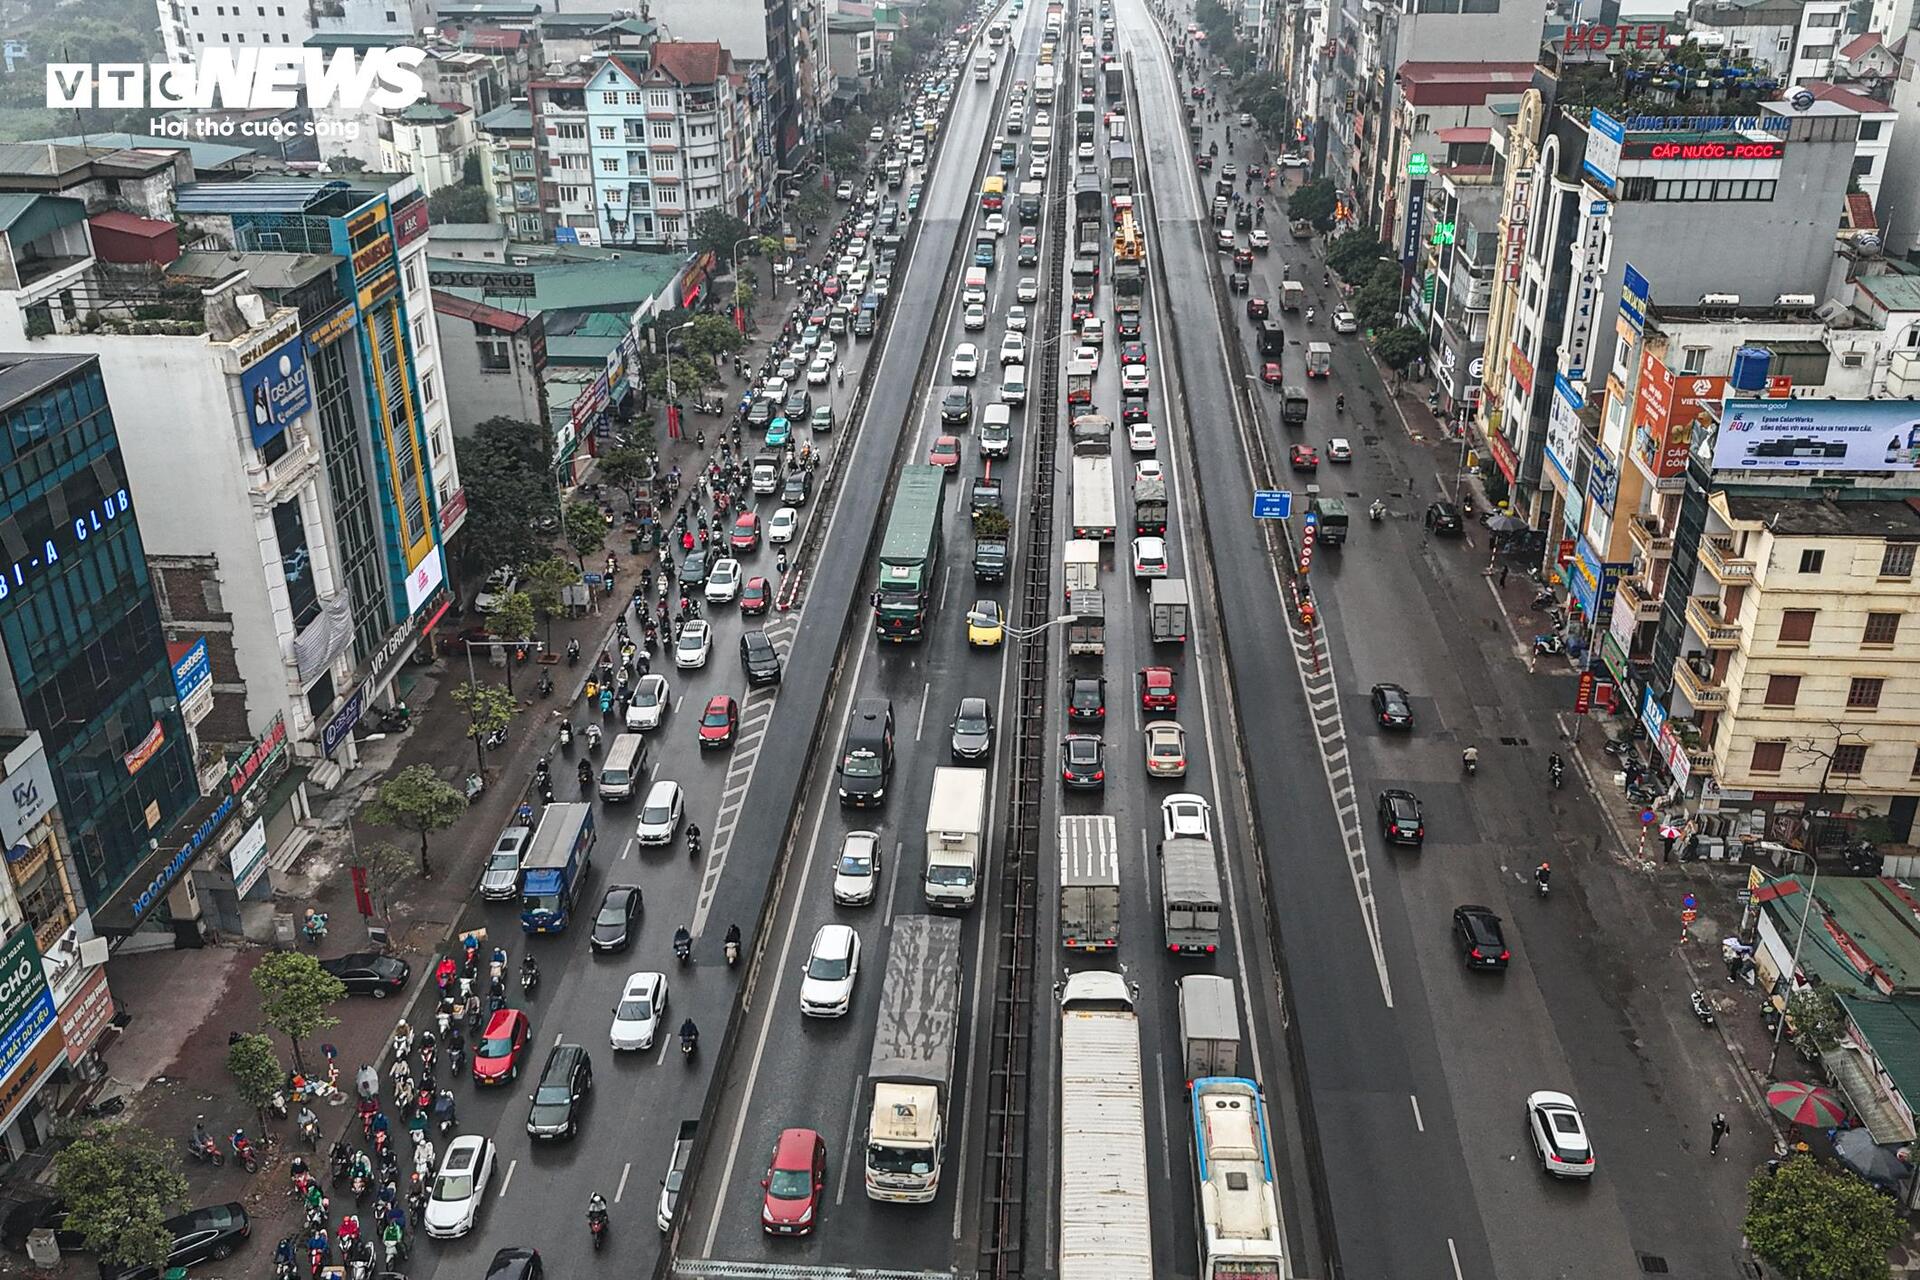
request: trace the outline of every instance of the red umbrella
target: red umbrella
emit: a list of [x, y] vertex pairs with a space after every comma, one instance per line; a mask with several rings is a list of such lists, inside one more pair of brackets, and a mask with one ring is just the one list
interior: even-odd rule
[[1829, 1128], [1839, 1125], [1847, 1114], [1847, 1108], [1828, 1088], [1803, 1081], [1786, 1081], [1769, 1086], [1766, 1097], [1770, 1107], [1796, 1125]]

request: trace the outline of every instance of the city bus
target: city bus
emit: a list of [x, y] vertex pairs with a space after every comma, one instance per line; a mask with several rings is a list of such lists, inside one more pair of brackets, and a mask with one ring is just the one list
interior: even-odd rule
[[1198, 1212], [1199, 1280], [1281, 1280], [1290, 1273], [1284, 1253], [1285, 1239], [1276, 1196], [1264, 1098], [1255, 1080], [1237, 1077], [1205, 1077], [1192, 1082], [1191, 1099]]

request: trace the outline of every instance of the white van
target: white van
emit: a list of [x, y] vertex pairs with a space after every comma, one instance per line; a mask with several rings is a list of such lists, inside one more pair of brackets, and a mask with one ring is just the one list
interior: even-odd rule
[[1026, 367], [1022, 364], [1012, 364], [1003, 368], [1000, 398], [1004, 404], [1025, 404], [1028, 388]]
[[599, 777], [600, 798], [609, 801], [631, 799], [636, 786], [645, 773], [647, 758], [645, 739], [639, 733], [622, 733], [614, 738]]
[[980, 267], [968, 267], [964, 277], [962, 305], [985, 304], [987, 300], [987, 269]]
[[1002, 401], [986, 405], [982, 411], [978, 445], [980, 453], [985, 457], [1004, 457], [1008, 455], [1012, 438], [1011, 413], [1010, 406]]

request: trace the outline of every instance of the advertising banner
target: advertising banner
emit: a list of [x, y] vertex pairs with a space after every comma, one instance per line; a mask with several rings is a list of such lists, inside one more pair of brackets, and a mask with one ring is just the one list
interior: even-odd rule
[[97, 966], [60, 1011], [60, 1023], [64, 1036], [66, 1052], [70, 1063], [78, 1063], [92, 1047], [111, 1021], [114, 1013], [114, 1004], [104, 965]]
[[240, 379], [242, 396], [246, 404], [250, 431], [255, 448], [262, 447], [277, 436], [311, 407], [312, 399], [304, 339], [295, 336], [241, 372]]
[[1602, 303], [1601, 287], [1606, 273], [1610, 244], [1611, 202], [1604, 200], [1589, 200], [1583, 216], [1575, 255], [1576, 271], [1565, 336], [1561, 349], [1561, 362], [1568, 378], [1578, 382], [1586, 381], [1589, 355], [1595, 326]]
[[1621, 122], [1595, 107], [1589, 111], [1589, 136], [1583, 160], [1583, 170], [1610, 191], [1615, 185], [1622, 147], [1625, 140], [1625, 130]]
[[409, 574], [406, 580], [406, 589], [408, 616], [416, 615], [444, 582], [444, 573], [441, 550], [435, 543], [421, 561]]
[[1545, 447], [1547, 460], [1559, 474], [1564, 484], [1571, 487], [1577, 458], [1580, 427], [1577, 415], [1584, 403], [1583, 395], [1564, 377], [1556, 375], [1555, 394], [1549, 410]]
[[56, 1027], [56, 1008], [45, 978], [32, 927], [23, 924], [0, 947], [0, 1079], [8, 1078], [42, 1039]]
[[211, 669], [206, 640], [204, 636], [197, 640], [172, 662], [173, 678], [177, 694], [184, 705], [198, 690], [211, 684]]
[[1408, 180], [1407, 201], [1407, 213], [1401, 255], [1402, 264], [1409, 267], [1419, 256], [1421, 234], [1424, 217], [1424, 189], [1426, 184], [1424, 179], [1414, 178]]
[[229, 852], [228, 860], [237, 895], [243, 898], [267, 869], [268, 846], [264, 828], [264, 818], [257, 818]]
[[9, 758], [7, 774], [0, 781], [0, 840], [4, 841], [8, 861], [16, 861], [26, 854], [25, 842], [28, 835], [53, 807], [57, 798], [48, 760], [43, 746], [26, 753], [17, 747], [15, 754], [26, 754], [25, 760]]
[[1815, 470], [1891, 473], [1920, 471], [1920, 405], [1907, 401], [1862, 401], [1764, 399], [1726, 401], [1714, 447], [1713, 465], [1716, 469]]
[[1645, 315], [1650, 299], [1650, 284], [1631, 263], [1625, 263], [1619, 311], [1621, 319], [1629, 326], [1636, 335], [1644, 332]]
[[393, 220], [397, 247], [404, 247], [427, 232], [429, 222], [427, 200], [421, 196], [416, 196], [394, 209]]

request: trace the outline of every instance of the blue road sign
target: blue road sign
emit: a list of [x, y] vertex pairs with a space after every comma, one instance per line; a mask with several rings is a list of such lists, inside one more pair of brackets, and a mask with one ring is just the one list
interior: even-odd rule
[[1283, 490], [1259, 490], [1254, 493], [1253, 515], [1254, 519], [1290, 519], [1293, 493]]

